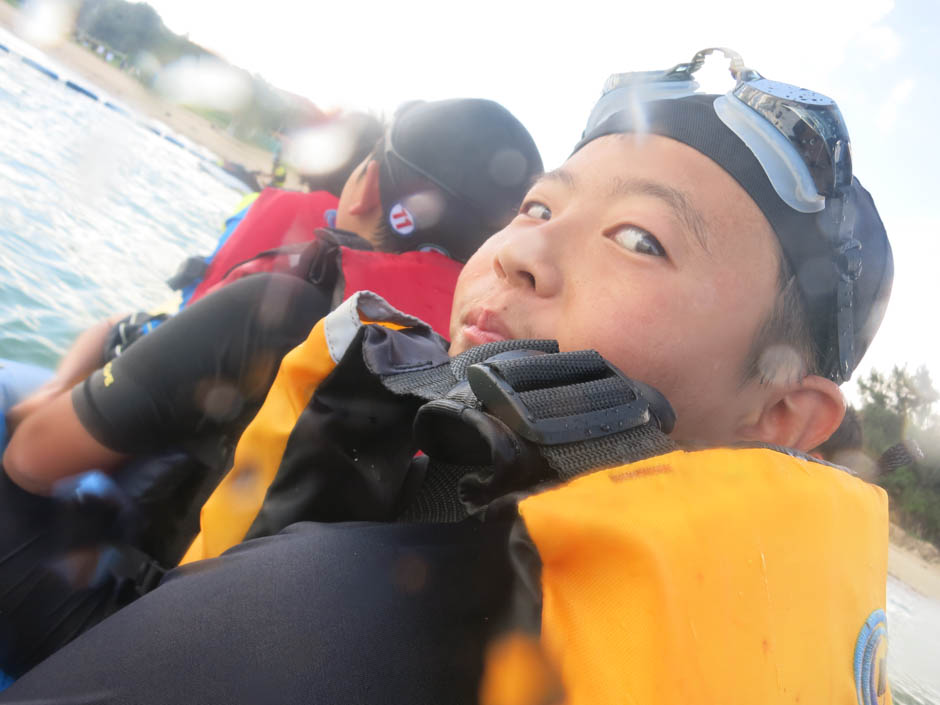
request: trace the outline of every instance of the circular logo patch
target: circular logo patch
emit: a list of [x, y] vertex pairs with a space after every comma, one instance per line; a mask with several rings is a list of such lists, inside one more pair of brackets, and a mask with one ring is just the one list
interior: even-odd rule
[[882, 609], [873, 611], [860, 631], [855, 647], [854, 660], [854, 670], [857, 698], [859, 705], [882, 705], [886, 702], [888, 688], [886, 668], [887, 646], [887, 636], [886, 615]]
[[411, 213], [399, 202], [393, 206], [389, 213], [389, 223], [396, 233], [407, 236], [413, 233], [415, 229], [414, 219]]
[[416, 248], [420, 252], [434, 252], [450, 257], [449, 253], [446, 249], [439, 245], [431, 243], [423, 244]]

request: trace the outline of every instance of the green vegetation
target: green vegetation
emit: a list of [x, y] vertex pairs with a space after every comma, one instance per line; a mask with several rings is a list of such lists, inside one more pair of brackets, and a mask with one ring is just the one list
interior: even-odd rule
[[[131, 3], [124, 0], [83, 0], [76, 19], [75, 38], [81, 44], [98, 53], [112, 53], [111, 63], [120, 66], [150, 87], [163, 68], [185, 59], [223, 61], [187, 38], [173, 33], [165, 26], [156, 10], [146, 3]], [[237, 138], [271, 150], [277, 143], [276, 135], [319, 121], [323, 118], [322, 112], [305, 99], [277, 89], [258, 76], [233, 68], [243, 75], [250, 88], [248, 101], [231, 111], [221, 110], [216, 106], [187, 106]]]
[[915, 441], [923, 452], [923, 458], [894, 469], [883, 468], [877, 482], [885, 488], [891, 499], [892, 518], [906, 529], [940, 547], [940, 419], [933, 412], [934, 403], [940, 398], [925, 367], [911, 373], [904, 367], [895, 366], [888, 375], [874, 370], [867, 377], [859, 380], [859, 388], [863, 401], [859, 414], [864, 434], [864, 449], [873, 457], [879, 457], [888, 449], [903, 441]]
[[167, 63], [186, 55], [197, 55], [207, 53], [187, 39], [174, 34], [166, 28], [156, 10], [146, 3], [129, 3], [122, 0], [86, 0], [81, 4], [76, 21], [76, 32], [91, 37], [113, 50], [132, 57], [146, 51], [162, 63]]

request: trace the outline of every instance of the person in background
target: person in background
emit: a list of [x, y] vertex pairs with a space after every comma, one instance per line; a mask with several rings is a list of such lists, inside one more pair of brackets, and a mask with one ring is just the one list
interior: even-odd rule
[[[369, 154], [384, 131], [381, 121], [367, 113], [351, 112], [334, 117], [329, 123], [330, 135], [341, 144], [336, 150], [340, 158], [322, 164], [316, 173], [300, 174], [309, 193], [283, 190], [286, 168], [277, 158], [272, 169], [275, 179], [269, 187], [246, 196], [226, 222], [222, 234], [213, 252], [207, 256], [194, 256], [184, 261], [168, 282], [173, 289], [181, 291], [180, 311], [216, 285], [232, 267], [265, 251], [283, 246], [312, 241], [317, 229], [334, 225], [339, 195], [348, 177]], [[135, 340], [156, 328], [173, 313], [162, 309], [152, 311], [116, 314], [83, 331], [54, 373], [38, 378], [28, 391], [20, 381], [16, 400], [0, 405], [5, 412], [4, 421], [12, 431], [28, 414], [75, 385], [118, 354]], [[3, 434], [0, 450], [5, 448], [7, 434]]]
[[848, 406], [842, 421], [834, 433], [822, 444], [813, 451], [813, 455], [829, 462], [849, 468], [865, 481], [874, 482], [877, 478], [878, 472], [877, 465], [863, 450], [863, 432], [856, 408]]
[[[91, 470], [120, 471], [119, 484], [152, 522], [138, 531], [134, 543], [166, 568], [176, 564], [197, 529], [199, 507], [230, 462], [233, 444], [263, 402], [281, 361], [336, 304], [366, 286], [437, 325], [446, 334], [453, 289], [462, 262], [493, 232], [512, 219], [530, 182], [543, 171], [538, 151], [526, 128], [502, 105], [478, 98], [411, 103], [399, 112], [383, 139], [347, 179], [338, 203], [335, 228], [317, 230], [293, 273], [250, 275], [196, 302], [136, 342], [73, 389], [55, 396], [19, 423], [4, 454], [0, 488], [0, 553], [6, 557], [0, 568], [0, 636], [10, 650], [0, 656], [0, 667], [16, 674], [130, 600], [143, 585], [137, 572], [128, 580], [112, 576], [79, 590], [57, 572], [56, 564], [76, 548], [70, 537], [88, 542], [87, 536], [70, 525], [51, 532], [71, 510], [53, 495], [61, 482]], [[95, 492], [86, 484], [66, 492], [89, 503]], [[134, 461], [170, 455], [172, 468]], [[120, 500], [110, 498], [105, 509], [127, 517]]]

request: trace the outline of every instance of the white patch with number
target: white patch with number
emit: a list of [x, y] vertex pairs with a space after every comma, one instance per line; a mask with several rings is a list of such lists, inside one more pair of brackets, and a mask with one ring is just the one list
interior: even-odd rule
[[398, 203], [389, 211], [389, 222], [391, 226], [398, 234], [407, 236], [413, 233], [415, 229], [414, 219], [412, 215], [402, 203]]

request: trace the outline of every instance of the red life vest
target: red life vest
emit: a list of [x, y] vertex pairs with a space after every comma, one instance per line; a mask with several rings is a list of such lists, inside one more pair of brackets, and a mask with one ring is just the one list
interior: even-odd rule
[[440, 253], [431, 251], [426, 252], [412, 251], [396, 254], [375, 252], [341, 247], [340, 254], [344, 284], [342, 296], [343, 302], [358, 291], [371, 290], [380, 295], [395, 308], [423, 320], [445, 339], [449, 340], [449, 326], [452, 302], [457, 281], [462, 265]]
[[299, 245], [287, 246], [265, 251], [223, 273], [208, 293], [245, 276], [266, 272], [288, 273], [332, 289], [334, 308], [358, 291], [367, 290], [377, 293], [394, 307], [422, 320], [445, 339], [449, 339], [450, 312], [455, 288], [462, 265], [440, 253], [432, 251], [410, 251], [402, 253], [388, 253], [365, 249], [367, 242], [350, 233], [325, 229], [314, 234], [315, 242]]
[[202, 280], [187, 303], [191, 304], [206, 294], [235, 266], [267, 250], [312, 241], [316, 230], [327, 226], [325, 211], [337, 208], [338, 199], [330, 193], [322, 191], [307, 193], [271, 188], [265, 188], [254, 202], [242, 221], [214, 256]]

